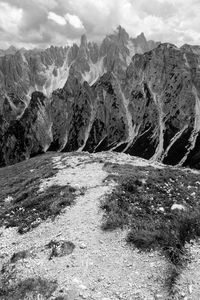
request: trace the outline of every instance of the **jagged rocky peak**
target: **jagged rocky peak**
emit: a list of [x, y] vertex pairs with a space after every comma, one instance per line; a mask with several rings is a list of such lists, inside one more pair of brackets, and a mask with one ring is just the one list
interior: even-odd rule
[[81, 36], [81, 40], [80, 47], [86, 48], [87, 46], [87, 38], [86, 34], [84, 34]]
[[119, 26], [114, 33], [109, 35], [99, 44], [87, 41], [86, 35], [81, 36], [80, 46], [75, 44], [70, 47], [60, 47], [52, 46], [47, 49], [20, 50], [16, 52], [12, 49], [14, 51], [13, 55], [5, 56], [0, 57], [0, 68], [1, 88], [14, 93], [17, 91], [18, 95], [28, 104], [30, 100], [32, 92], [37, 91], [43, 92], [46, 96], [50, 96], [54, 90], [62, 88], [67, 80], [72, 67], [76, 72], [76, 76], [92, 85], [101, 76], [106, 72], [112, 70], [119, 74], [124, 72], [132, 57], [136, 53], [143, 53], [157, 46], [152, 41], [150, 47], [147, 41], [144, 46], [145, 37], [141, 36], [135, 39], [131, 39], [126, 31], [123, 27]]
[[116, 32], [115, 30], [115, 34], [117, 38], [118, 42], [119, 42], [126, 45], [127, 44], [129, 39], [129, 35], [126, 31], [122, 26], [118, 26]]
[[[79, 61], [78, 62], [80, 65], [81, 63], [81, 61], [79, 60], [86, 59], [86, 61], [88, 61], [90, 57], [88, 48], [87, 36], [84, 33], [81, 37], [80, 45], [78, 53], [78, 57], [77, 57]], [[81, 70], [84, 71], [84, 69]]]
[[131, 38], [130, 40], [132, 45], [133, 45], [135, 53], [143, 53], [153, 49], [159, 45], [161, 43], [152, 41], [153, 40], [147, 41], [147, 40], [143, 32], [140, 34], [135, 38]]
[[17, 50], [18, 52], [17, 48], [12, 45], [5, 51], [9, 54], [12, 54], [16, 52]]
[[135, 39], [136, 42], [146, 43], [147, 41], [145, 36], [143, 32], [141, 32]]

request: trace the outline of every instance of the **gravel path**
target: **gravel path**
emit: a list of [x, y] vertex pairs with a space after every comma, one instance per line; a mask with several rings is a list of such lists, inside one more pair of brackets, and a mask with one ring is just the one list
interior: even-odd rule
[[[4, 229], [1, 233], [1, 246], [0, 251], [3, 258], [2, 264], [16, 252], [23, 250], [28, 250], [30, 254], [27, 258], [20, 260], [16, 263], [16, 268], [19, 279], [41, 276], [43, 278], [57, 280], [58, 288], [51, 299], [61, 296], [65, 299], [72, 300], [78, 299], [103, 300], [160, 299], [170, 299], [166, 292], [165, 283], [168, 274], [168, 265], [165, 259], [158, 252], [142, 253], [135, 249], [130, 248], [125, 241], [126, 232], [119, 230], [111, 232], [102, 232], [101, 227], [102, 213], [99, 208], [99, 201], [108, 193], [112, 191], [114, 184], [105, 180], [108, 174], [103, 170], [103, 166], [106, 161], [112, 161], [113, 154], [108, 155], [102, 154], [98, 156], [89, 154], [81, 156], [56, 156], [53, 160], [54, 167], [59, 171], [51, 180], [42, 180], [39, 188], [40, 192], [53, 184], [64, 185], [68, 183], [77, 189], [77, 198], [74, 206], [68, 208], [53, 222], [49, 221], [43, 223], [32, 231], [21, 236], [13, 229]], [[49, 261], [50, 250], [45, 247], [51, 240], [58, 241], [71, 241], [75, 246], [73, 253], [60, 257], [53, 257]], [[124, 157], [116, 155], [115, 162], [124, 164]], [[96, 157], [101, 158], [102, 162], [97, 162]], [[132, 159], [132, 163], [137, 164], [136, 160]]]

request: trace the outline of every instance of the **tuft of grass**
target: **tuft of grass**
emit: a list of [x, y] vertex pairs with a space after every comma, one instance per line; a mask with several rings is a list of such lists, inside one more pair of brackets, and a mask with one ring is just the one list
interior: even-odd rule
[[[42, 179], [51, 177], [57, 173], [57, 170], [53, 168], [52, 158], [53, 154], [48, 154], [36, 157], [18, 164], [0, 169], [0, 183], [1, 187], [0, 196], [0, 226], [13, 227], [18, 227], [18, 232], [22, 234], [39, 225], [43, 221], [50, 217], [54, 218], [61, 213], [66, 206], [72, 205], [75, 198], [75, 189], [68, 185], [64, 186], [60, 186], [54, 185], [48, 188], [42, 193], [38, 193], [39, 186]], [[12, 199], [9, 201], [4, 201], [8, 198]]]
[[[187, 259], [187, 254], [185, 248], [185, 244], [196, 238], [200, 237], [200, 192], [198, 175], [181, 170], [168, 167], [161, 169], [157, 169], [149, 167], [135, 167], [128, 165], [120, 165], [108, 164], [104, 167], [110, 173], [107, 179], [114, 180], [118, 183], [114, 191], [101, 202], [101, 207], [104, 211], [102, 227], [105, 230], [113, 230], [117, 228], [126, 228], [129, 232], [126, 241], [143, 251], [148, 251], [157, 249], [161, 250], [169, 261], [174, 267], [169, 279], [171, 287], [175, 283], [179, 274]], [[186, 210], [171, 210], [172, 204], [180, 204], [184, 206]]]

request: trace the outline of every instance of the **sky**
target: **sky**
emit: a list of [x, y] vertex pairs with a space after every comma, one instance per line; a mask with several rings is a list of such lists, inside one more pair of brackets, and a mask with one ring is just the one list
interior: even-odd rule
[[130, 36], [134, 37], [143, 32], [147, 38], [157, 41], [174, 43], [179, 46], [185, 43], [194, 44], [200, 44], [200, 0], [0, 0], [0, 48], [4, 49], [12, 45], [18, 48], [24, 47], [28, 49], [33, 48], [45, 48], [51, 45], [65, 45], [74, 43], [79, 41], [82, 34], [86, 34], [89, 40], [99, 41], [103, 39], [105, 35], [111, 33], [120, 25], [126, 29]]

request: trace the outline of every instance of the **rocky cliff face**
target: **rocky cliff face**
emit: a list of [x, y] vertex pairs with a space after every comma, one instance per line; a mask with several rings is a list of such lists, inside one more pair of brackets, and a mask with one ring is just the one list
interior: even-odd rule
[[[170, 164], [188, 165], [194, 167], [200, 167], [200, 59], [198, 47], [186, 45], [180, 48], [170, 44], [161, 44], [150, 51], [144, 52], [153, 44], [147, 42], [143, 34], [134, 40], [129, 38], [128, 34], [120, 27], [116, 33], [107, 37], [99, 48], [96, 44], [87, 43], [87, 39], [83, 35], [80, 47], [75, 45], [62, 53], [63, 57], [68, 55], [71, 66], [68, 71], [68, 78], [63, 88], [55, 90], [49, 98], [38, 92], [33, 93], [30, 103], [23, 113], [20, 113], [19, 105], [25, 105], [16, 95], [11, 101], [7, 91], [3, 93], [1, 104], [1, 124], [2, 132], [0, 136], [1, 150], [1, 165], [11, 163], [47, 150], [58, 151], [84, 151], [95, 152], [105, 150], [112, 150]], [[99, 65], [99, 56], [102, 60], [101, 65], [96, 73], [92, 67]], [[131, 51], [139, 52], [130, 59]]]

